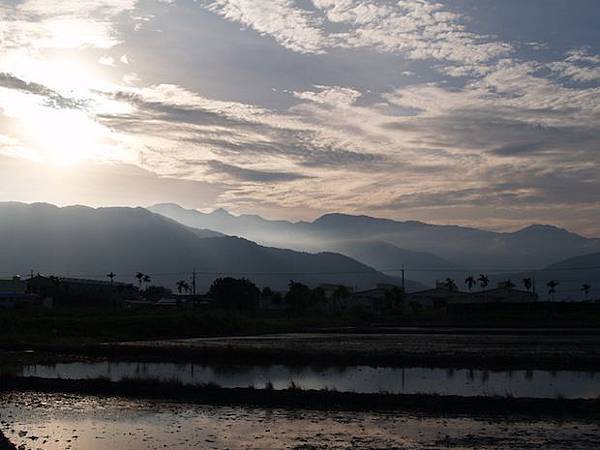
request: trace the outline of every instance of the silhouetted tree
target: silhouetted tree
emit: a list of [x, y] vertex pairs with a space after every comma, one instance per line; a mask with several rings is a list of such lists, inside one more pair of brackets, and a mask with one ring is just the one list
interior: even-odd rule
[[146, 287], [147, 287], [148, 283], [151, 281], [151, 277], [148, 275], [144, 274], [143, 279], [143, 281]]
[[532, 278], [528, 277], [522, 280], [523, 285], [529, 293], [532, 288], [533, 283]]
[[139, 287], [140, 291], [141, 289], [142, 283], [144, 278], [144, 274], [141, 272], [137, 272], [136, 276], [135, 276], [138, 281]]
[[404, 304], [405, 298], [405, 293], [403, 289], [399, 287], [395, 286], [385, 290], [384, 294], [385, 308], [387, 309], [398, 310], [402, 309]]
[[325, 290], [321, 287], [317, 287], [312, 289], [310, 295], [310, 306], [318, 308], [327, 304], [327, 299]]
[[465, 279], [465, 283], [470, 291], [471, 291], [476, 282], [475, 278], [471, 275]]
[[111, 286], [113, 283], [113, 281], [116, 276], [116, 274], [115, 274], [111, 271], [107, 276], [110, 280]]
[[343, 285], [338, 285], [334, 291], [332, 295], [332, 299], [334, 303], [335, 309], [340, 309], [346, 300], [351, 296], [351, 292], [349, 288]]
[[556, 292], [556, 288], [559, 284], [560, 283], [554, 280], [552, 280], [547, 283], [548, 291], [548, 293], [551, 297], [553, 301], [554, 299], [554, 295]]
[[188, 292], [189, 288], [188, 284], [185, 280], [181, 280], [176, 283], [177, 289], [180, 294], [184, 291]]
[[447, 278], [444, 283], [444, 286], [451, 292], [453, 292], [457, 290], [458, 288], [454, 280], [450, 278]]
[[505, 288], [510, 290], [515, 288], [516, 287], [514, 283], [509, 279], [507, 280], [506, 280], [504, 284]]
[[478, 280], [482, 289], [484, 289], [488, 287], [490, 281], [488, 276], [484, 274], [480, 274], [478, 278]]
[[261, 292], [261, 296], [266, 299], [269, 299], [272, 304], [276, 304], [277, 305], [281, 304], [282, 300], [282, 295], [278, 292], [273, 291], [270, 287], [267, 286], [263, 288]]
[[295, 312], [303, 312], [307, 310], [310, 301], [311, 291], [309, 287], [301, 283], [292, 280], [288, 284], [288, 291], [285, 296], [286, 303], [290, 309]]
[[587, 284], [583, 284], [581, 289], [584, 294], [586, 300], [587, 300], [589, 293], [589, 292], [591, 289], [591, 285], [586, 283]]
[[229, 277], [215, 279], [209, 290], [208, 295], [219, 305], [227, 308], [254, 309], [258, 307], [260, 291], [256, 285], [249, 280], [245, 278], [238, 279]]

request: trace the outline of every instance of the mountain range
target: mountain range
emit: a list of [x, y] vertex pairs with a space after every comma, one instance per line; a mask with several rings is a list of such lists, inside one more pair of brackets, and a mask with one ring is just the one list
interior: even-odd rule
[[[588, 265], [600, 266], [600, 239], [588, 238], [552, 225], [532, 225], [514, 232], [497, 232], [453, 225], [436, 225], [415, 221], [401, 221], [335, 213], [322, 216], [311, 222], [293, 222], [281, 220], [268, 220], [256, 215], [235, 215], [221, 209], [208, 213], [183, 208], [175, 204], [157, 204], [148, 209], [191, 227], [206, 228], [226, 234], [240, 236], [265, 245], [293, 249], [299, 251], [334, 251], [353, 258], [387, 274], [397, 276], [403, 267], [408, 278], [428, 285], [451, 276], [460, 283], [469, 274], [489, 273], [494, 281], [536, 275], [541, 288], [548, 280], [556, 278], [563, 279], [563, 296], [575, 297], [582, 283], [592, 284], [596, 294], [595, 280], [600, 281], [600, 270], [571, 269], [569, 265], [584, 254]], [[563, 266], [558, 277], [556, 266]]]
[[234, 215], [223, 210], [207, 213], [185, 209], [173, 204], [156, 205], [150, 208], [93, 208], [82, 206], [57, 207], [49, 204], [0, 203], [0, 238], [3, 244], [0, 254], [0, 276], [36, 272], [66, 276], [102, 279], [111, 271], [118, 275], [117, 280], [135, 282], [134, 275], [139, 271], [150, 274], [154, 283], [173, 287], [178, 280], [187, 279], [194, 268], [198, 273], [198, 290], [206, 290], [214, 278], [227, 275], [250, 278], [259, 285], [283, 290], [291, 279], [314, 286], [320, 283], [343, 283], [360, 289], [373, 287], [377, 283], [400, 283], [400, 275], [404, 268], [407, 290], [415, 290], [450, 277], [462, 288], [465, 276], [487, 272], [493, 283], [509, 279], [518, 285], [524, 277], [533, 277], [542, 299], [547, 297], [546, 282], [553, 280], [560, 282], [556, 299], [582, 299], [581, 285], [592, 284], [590, 298], [600, 297], [600, 244], [598, 239], [589, 239], [549, 225], [534, 225], [513, 233], [501, 233], [456, 226], [444, 226], [338, 214], [329, 214], [311, 222], [271, 221], [255, 215]]
[[[106, 274], [112, 271], [117, 274], [117, 281], [135, 282], [134, 275], [139, 271], [151, 275], [153, 283], [173, 287], [179, 279], [189, 280], [190, 273], [195, 269], [198, 273], [197, 284], [200, 292], [204, 292], [215, 278], [226, 275], [249, 278], [261, 286], [267, 285], [283, 291], [291, 279], [313, 285], [329, 282], [346, 284], [360, 289], [372, 287], [377, 283], [396, 283], [397, 280], [349, 257], [330, 252], [308, 253], [263, 246], [243, 238], [227, 236], [215, 231], [187, 226], [143, 208], [93, 208], [82, 206], [59, 207], [45, 204], [0, 203], [0, 240], [3, 244], [0, 254], [0, 271], [6, 276], [36, 272], [53, 275], [98, 279], [106, 279]], [[409, 283], [409, 288], [415, 289], [421, 286], [416, 283]]]

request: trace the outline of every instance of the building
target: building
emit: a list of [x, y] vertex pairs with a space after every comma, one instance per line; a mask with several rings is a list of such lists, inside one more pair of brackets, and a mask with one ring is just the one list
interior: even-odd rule
[[376, 288], [354, 292], [346, 304], [350, 308], [358, 308], [370, 311], [378, 311], [395, 307], [403, 310], [405, 306], [404, 297], [404, 293], [401, 288], [395, 285], [383, 283], [377, 283]]
[[457, 289], [450, 289], [445, 283], [437, 282], [435, 288], [418, 291], [407, 294], [406, 299], [406, 304], [413, 309], [420, 309], [443, 308], [448, 304], [469, 301], [471, 294], [460, 291]]
[[437, 282], [435, 288], [411, 293], [407, 295], [407, 303], [414, 308], [443, 308], [449, 305], [460, 304], [489, 303], [524, 303], [537, 301], [537, 294], [531, 292], [515, 289], [513, 285], [507, 282], [498, 283], [497, 288], [487, 290], [472, 292], [465, 292], [454, 289], [450, 290], [445, 283]]
[[534, 292], [516, 289], [510, 284], [506, 282], [498, 283], [497, 288], [475, 292], [471, 296], [470, 303], [526, 303], [538, 301], [538, 296]]
[[99, 280], [72, 278], [62, 278], [51, 276], [44, 276], [39, 274], [27, 280], [26, 280], [28, 292], [45, 297], [52, 297], [57, 304], [75, 306], [106, 305], [117, 306], [128, 300], [135, 300], [140, 298], [139, 290], [132, 284]]
[[42, 298], [43, 297], [27, 292], [27, 283], [18, 276], [15, 276], [10, 279], [0, 279], [0, 309], [9, 309], [29, 307], [44, 306], [51, 307], [52, 305], [51, 300]]

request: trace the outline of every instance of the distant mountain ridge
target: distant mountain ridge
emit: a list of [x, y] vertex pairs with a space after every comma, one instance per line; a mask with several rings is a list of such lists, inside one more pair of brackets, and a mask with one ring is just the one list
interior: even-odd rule
[[134, 282], [133, 275], [138, 271], [151, 274], [154, 283], [173, 287], [178, 280], [187, 279], [194, 268], [198, 273], [198, 287], [201, 293], [207, 289], [215, 277], [227, 275], [250, 278], [261, 286], [268, 285], [282, 291], [291, 279], [313, 285], [323, 282], [342, 283], [359, 288], [369, 288], [380, 282], [389, 283], [396, 280], [346, 256], [329, 252], [313, 254], [262, 246], [243, 238], [227, 236], [212, 231], [192, 228], [143, 208], [92, 208], [81, 206], [59, 207], [45, 204], [0, 203], [0, 240], [3, 244], [0, 254], [0, 271], [9, 276], [13, 274], [28, 274], [31, 270], [42, 273], [87, 278], [104, 279], [110, 271], [117, 274], [117, 281]]
[[[327, 250], [339, 251], [374, 267], [383, 269], [395, 262], [394, 267], [406, 266], [407, 272], [412, 279], [431, 284], [433, 276], [429, 273], [409, 270], [425, 265], [439, 268], [436, 278], [443, 274], [443, 268], [448, 271], [447, 276], [454, 276], [459, 279], [469, 272], [490, 270], [511, 272], [516, 268], [540, 269], [563, 259], [600, 251], [600, 239], [590, 239], [551, 225], [531, 225], [515, 232], [497, 232], [453, 225], [436, 225], [415, 221], [399, 221], [338, 213], [326, 214], [311, 222], [271, 221], [255, 215], [233, 215], [223, 210], [207, 213], [186, 209], [174, 204], [157, 204], [148, 209], [190, 226], [207, 228], [230, 235], [242, 236], [262, 244], [308, 251]], [[441, 267], [440, 260], [447, 261], [446, 267]], [[384, 252], [380, 243], [385, 243], [388, 247]], [[429, 255], [429, 260], [423, 261], [423, 254]], [[366, 249], [370, 244], [373, 249]]]
[[[541, 269], [533, 271], [499, 274], [492, 277], [493, 281], [500, 281], [509, 279], [519, 286], [524, 278], [532, 278], [535, 282], [537, 292], [541, 300], [564, 300], [568, 301], [600, 299], [600, 252], [565, 259]], [[550, 295], [547, 283], [554, 280], [559, 283], [556, 289], [556, 294]], [[590, 285], [590, 289], [587, 295], [581, 290], [584, 284]]]

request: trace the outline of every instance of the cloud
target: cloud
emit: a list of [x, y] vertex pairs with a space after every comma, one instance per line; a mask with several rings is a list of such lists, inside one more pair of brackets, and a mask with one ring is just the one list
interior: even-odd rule
[[[512, 52], [512, 45], [466, 31], [459, 13], [448, 11], [442, 4], [418, 0], [405, 0], [387, 3], [370, 0], [312, 0], [314, 10], [302, 9], [292, 0], [272, 0], [258, 4], [250, 0], [217, 0], [205, 6], [228, 20], [239, 22], [275, 39], [279, 43], [290, 50], [306, 53], [323, 53], [336, 48], [371, 48], [384, 53], [399, 53], [410, 59], [420, 60], [429, 59], [478, 63], [505, 56]], [[343, 31], [331, 31], [341, 26]]]
[[558, 61], [548, 64], [549, 69], [564, 78], [568, 78], [574, 81], [579, 82], [587, 83], [600, 81], [600, 55], [592, 54], [585, 50], [579, 49], [569, 51], [566, 58], [562, 61]]
[[301, 53], [323, 53], [323, 41], [325, 37], [321, 30], [317, 19], [307, 11], [296, 7], [295, 2], [291, 0], [274, 0], [259, 2], [252, 0], [216, 0], [206, 4], [207, 9], [220, 15], [229, 20], [238, 22], [253, 29], [262, 34], [271, 36], [279, 43], [285, 47]]
[[59, 93], [39, 83], [25, 81], [8, 73], [0, 73], [0, 87], [6, 88], [41, 96], [46, 98], [46, 105], [56, 108], [79, 108], [83, 106], [85, 102], [65, 97]]
[[0, 156], [0, 176], [4, 181], [0, 187], [0, 201], [17, 201], [30, 202], [45, 201], [61, 205], [80, 204], [95, 206], [146, 206], [159, 202], [176, 202], [191, 208], [208, 208], [217, 203], [224, 189], [223, 184], [164, 177], [131, 164], [115, 163], [83, 163], [75, 167], [58, 167], [17, 158]]
[[137, 0], [93, 0], [82, 2], [71, 0], [26, 0], [0, 9], [0, 22], [4, 22], [4, 29], [0, 29], [0, 33], [3, 37], [0, 46], [8, 49], [24, 47], [33, 49], [48, 48], [59, 48], [64, 49], [91, 46], [99, 48], [108, 48], [112, 47], [120, 42], [116, 35], [111, 18], [134, 8]]
[[235, 179], [240, 181], [260, 183], [270, 183], [294, 181], [309, 178], [308, 176], [302, 174], [291, 172], [272, 171], [251, 169], [223, 163], [223, 162], [216, 160], [210, 160], [205, 163], [209, 168], [209, 173], [224, 174]]

